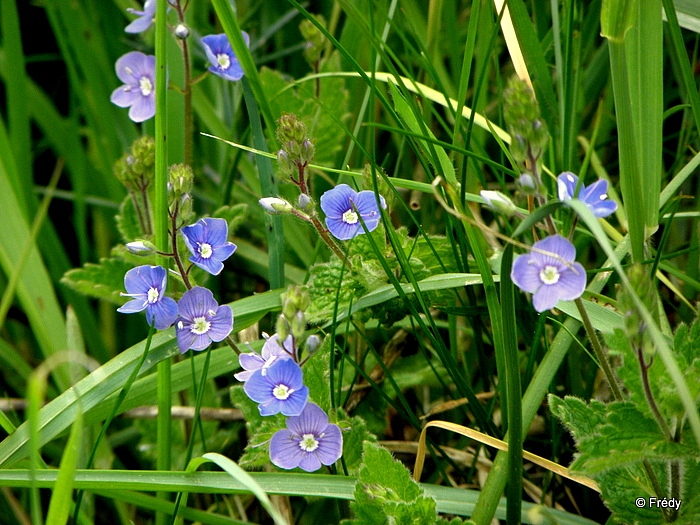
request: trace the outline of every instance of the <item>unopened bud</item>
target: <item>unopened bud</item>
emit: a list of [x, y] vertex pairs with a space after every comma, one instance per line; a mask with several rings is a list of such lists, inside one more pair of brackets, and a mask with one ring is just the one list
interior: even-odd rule
[[182, 24], [179, 24], [175, 27], [174, 32], [175, 36], [180, 39], [183, 40], [189, 37], [190, 31], [188, 27], [184, 24], [180, 23]]
[[128, 251], [133, 254], [141, 256], [147, 256], [156, 253], [156, 246], [149, 241], [145, 240], [138, 240], [136, 241], [130, 242], [125, 245]]
[[320, 346], [322, 342], [321, 338], [318, 335], [314, 334], [307, 338], [305, 343], [307, 355], [311, 355], [316, 352], [316, 351]]
[[298, 206], [302, 211], [309, 212], [313, 211], [313, 200], [307, 194], [301, 193], [298, 199]]
[[538, 193], [539, 189], [536, 181], [532, 174], [528, 173], [523, 173], [518, 179], [517, 183], [523, 192], [530, 195]]
[[513, 202], [504, 194], [498, 191], [484, 190], [480, 191], [480, 196], [484, 199], [486, 206], [495, 211], [503, 214], [509, 217], [513, 216], [517, 211]]
[[281, 198], [277, 197], [267, 197], [259, 199], [259, 204], [263, 207], [265, 211], [271, 214], [288, 214], [294, 209], [292, 205], [287, 201]]

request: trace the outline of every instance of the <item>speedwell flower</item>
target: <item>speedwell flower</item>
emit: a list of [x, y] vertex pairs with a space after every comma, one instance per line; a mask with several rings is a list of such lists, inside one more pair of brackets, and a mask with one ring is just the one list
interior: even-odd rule
[[313, 403], [307, 403], [305, 408], [299, 416], [289, 417], [286, 421], [287, 428], [280, 430], [273, 435], [270, 442], [270, 458], [272, 463], [283, 469], [292, 469], [298, 467], [308, 472], [316, 471], [323, 465], [330, 465], [336, 462], [342, 454], [343, 441], [342, 434], [338, 426], [328, 422], [328, 417], [322, 409]]
[[[364, 232], [360, 221], [361, 217], [368, 231], [373, 231], [378, 226], [381, 215], [377, 205], [375, 194], [371, 191], [367, 190], [358, 193], [346, 184], [340, 184], [325, 193], [320, 197], [320, 205], [326, 216], [325, 223], [332, 235], [341, 240], [348, 240]], [[386, 208], [386, 202], [380, 194], [380, 200], [382, 208]]]
[[[208, 59], [212, 65], [209, 69], [209, 71], [227, 80], [234, 81], [240, 80], [243, 76], [244, 72], [234, 52], [226, 34], [217, 34], [202, 37], [201, 41]], [[242, 35], [246, 45], [248, 47], [250, 39], [248, 34], [242, 31]]]
[[124, 55], [117, 60], [115, 69], [118, 77], [125, 84], [114, 90], [111, 96], [111, 102], [120, 107], [130, 107], [129, 118], [135, 122], [142, 122], [154, 116], [156, 108], [155, 101], [155, 56], [133, 51]]
[[248, 397], [259, 404], [259, 411], [263, 417], [280, 413], [287, 416], [296, 416], [301, 413], [308, 400], [308, 388], [303, 383], [303, 375], [300, 367], [293, 359], [279, 359], [267, 368], [264, 374], [262, 368], [255, 371], [245, 383], [244, 389]]
[[127, 12], [137, 15], [139, 17], [134, 20], [125, 28], [125, 32], [134, 34], [143, 32], [148, 29], [154, 20], [156, 9], [156, 0], [146, 0], [142, 12], [132, 8], [127, 8]]
[[559, 300], [574, 300], [581, 296], [586, 286], [586, 275], [585, 270], [581, 264], [575, 261], [576, 252], [574, 246], [566, 239], [558, 235], [553, 235], [535, 243], [531, 252], [518, 256], [512, 265], [511, 279], [523, 291], [533, 293], [533, 307], [540, 312], [553, 308]]
[[154, 324], [156, 329], [164, 330], [170, 327], [176, 320], [178, 313], [177, 303], [171, 298], [165, 296], [167, 277], [166, 270], [159, 266], [144, 265], [133, 268], [126, 272], [124, 282], [127, 293], [121, 293], [122, 296], [131, 297], [133, 299], [116, 310], [122, 313], [134, 313], [146, 310], [146, 314], [149, 325]]
[[223, 262], [233, 254], [237, 247], [234, 243], [227, 241], [228, 231], [228, 224], [226, 220], [219, 218], [202, 218], [194, 224], [181, 229], [187, 248], [192, 254], [189, 261], [213, 275], [218, 275], [223, 268]]
[[558, 195], [560, 202], [577, 198], [584, 202], [597, 218], [601, 218], [609, 216], [617, 210], [617, 204], [615, 201], [608, 199], [607, 191], [608, 187], [608, 182], [602, 178], [587, 187], [582, 184], [578, 193], [576, 193], [576, 189], [579, 180], [578, 176], [570, 172], [563, 172], [557, 177]]
[[176, 322], [176, 333], [179, 350], [183, 354], [190, 349], [197, 351], [205, 350], [212, 342], [219, 342], [226, 338], [231, 332], [233, 327], [233, 316], [231, 308], [226, 305], [219, 306], [210, 290], [200, 287], [195, 287], [184, 293], [178, 304], [179, 317]]
[[293, 346], [293, 339], [291, 335], [287, 337], [282, 346], [279, 342], [278, 335], [274, 334], [265, 341], [260, 354], [253, 352], [241, 354], [239, 357], [239, 363], [245, 371], [234, 374], [234, 378], [245, 383], [256, 370], [261, 370], [263, 375], [266, 375], [268, 368], [279, 359], [283, 359], [292, 358], [295, 354], [295, 350]]

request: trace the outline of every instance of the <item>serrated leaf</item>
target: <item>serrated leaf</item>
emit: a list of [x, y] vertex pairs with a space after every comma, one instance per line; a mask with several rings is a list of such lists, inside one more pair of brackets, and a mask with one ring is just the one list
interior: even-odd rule
[[667, 440], [656, 421], [643, 414], [630, 402], [616, 402], [607, 405], [606, 422], [598, 428], [598, 432], [592, 435], [583, 437], [578, 441], [579, 455], [570, 467], [572, 471], [593, 477], [607, 470], [630, 466], [646, 460], [653, 462], [665, 462], [698, 457], [697, 448], [692, 445], [693, 441], [688, 444], [672, 442]]
[[435, 502], [432, 498], [425, 496], [423, 490], [412, 480], [409, 472], [400, 462], [396, 461], [386, 449], [372, 442], [365, 442], [363, 446], [363, 460], [355, 490], [355, 501], [350, 504], [357, 518], [352, 522], [361, 525], [396, 523], [421, 525], [434, 523], [437, 519]]
[[248, 436], [248, 441], [245, 450], [238, 463], [245, 468], [261, 468], [266, 465], [270, 465], [268, 443], [274, 433], [278, 430], [285, 428], [284, 417], [280, 414], [269, 416], [261, 416], [257, 404], [248, 398], [242, 385], [236, 385], [230, 388], [230, 395], [233, 405], [243, 412]]
[[324, 341], [320, 348], [303, 365], [304, 383], [309, 389], [309, 399], [315, 403], [327, 413], [331, 408], [330, 395], [330, 341]]
[[82, 268], [72, 269], [65, 273], [61, 280], [63, 284], [87, 296], [106, 300], [120, 306], [126, 302], [120, 294], [124, 289], [124, 274], [134, 265], [117, 258], [104, 258], [98, 264], [92, 263], [86, 263]]
[[589, 404], [579, 398], [572, 396], [567, 396], [563, 399], [551, 394], [548, 397], [548, 403], [551, 411], [566, 427], [572, 434], [577, 443], [583, 438], [595, 434], [605, 421], [605, 404], [599, 401], [594, 400]]
[[356, 475], [362, 463], [363, 445], [365, 441], [372, 442], [376, 442], [376, 438], [368, 429], [365, 421], [362, 417], [354, 416], [349, 418], [345, 417], [341, 418], [337, 423], [343, 432], [343, 460], [350, 475]]
[[231, 206], [227, 205], [219, 208], [212, 214], [212, 217], [221, 218], [225, 219], [227, 221], [229, 228], [229, 235], [234, 234], [238, 227], [239, 227], [247, 221], [248, 217], [249, 208], [247, 203], [241, 203]]
[[145, 237], [140, 224], [131, 198], [128, 194], [122, 202], [119, 209], [119, 213], [115, 218], [117, 227], [122, 237], [123, 242], [126, 243]]

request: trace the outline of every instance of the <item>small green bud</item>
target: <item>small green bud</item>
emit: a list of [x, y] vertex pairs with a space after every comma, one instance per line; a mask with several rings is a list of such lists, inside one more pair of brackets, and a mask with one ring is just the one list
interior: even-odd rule
[[479, 193], [484, 200], [487, 207], [508, 217], [512, 217], [517, 211], [516, 207], [509, 197], [498, 191], [483, 190]]
[[281, 198], [277, 197], [267, 197], [259, 199], [259, 203], [267, 213], [272, 214], [286, 214], [290, 213], [294, 209], [292, 205], [287, 201]]
[[285, 319], [284, 315], [279, 315], [277, 319], [275, 327], [275, 331], [278, 336], [278, 340], [285, 341], [289, 334], [289, 322]]
[[[322, 32], [308, 19], [304, 19], [299, 25], [299, 29], [303, 37], [306, 41], [306, 45], [303, 54], [308, 63], [313, 67], [320, 58], [325, 42], [325, 38]], [[322, 15], [312, 15], [322, 26], [326, 27], [326, 21]]]
[[530, 195], [533, 195], [539, 193], [539, 189], [538, 184], [532, 174], [528, 173], [523, 173], [518, 179], [517, 183], [523, 193]]
[[290, 326], [292, 334], [296, 340], [300, 340], [303, 336], [306, 329], [306, 318], [303, 311], [298, 310], [290, 322]]
[[190, 31], [188, 27], [184, 24], [180, 23], [175, 27], [174, 32], [175, 36], [179, 39], [183, 40], [188, 38], [190, 34]]
[[298, 203], [297, 201], [298, 208], [305, 212], [310, 213], [314, 210], [314, 203], [312, 199], [307, 194], [301, 193], [298, 198]]
[[306, 350], [307, 355], [311, 355], [316, 352], [322, 343], [322, 339], [318, 335], [314, 334], [309, 336], [306, 340], [305, 344]]
[[178, 198], [183, 194], [188, 194], [192, 191], [194, 176], [192, 169], [189, 165], [179, 163], [169, 167], [169, 176], [168, 189], [174, 198]]
[[521, 163], [529, 158], [538, 159], [541, 155], [549, 140], [549, 136], [547, 128], [540, 116], [539, 108], [533, 92], [527, 83], [514, 76], [509, 82], [504, 94], [504, 118], [508, 132], [511, 136], [511, 153], [516, 162]]
[[277, 121], [277, 126], [276, 135], [279, 143], [287, 146], [287, 150], [289, 150], [289, 144], [300, 144], [307, 140], [308, 136], [305, 124], [294, 114], [290, 113], [283, 113]]
[[140, 239], [132, 242], [130, 242], [125, 245], [128, 251], [133, 254], [141, 256], [146, 256], [154, 254], [157, 250], [155, 245], [151, 242], [147, 240]]
[[277, 122], [276, 138], [282, 147], [282, 149], [278, 154], [281, 170], [287, 174], [292, 174], [297, 170], [299, 166], [305, 166], [313, 160], [315, 149], [313, 143], [309, 140], [307, 130], [305, 124], [294, 114], [284, 112]]
[[153, 138], [146, 136], [142, 136], [132, 143], [130, 151], [124, 154], [114, 165], [114, 173], [116, 178], [130, 191], [138, 191], [146, 188], [155, 177], [155, 143]]

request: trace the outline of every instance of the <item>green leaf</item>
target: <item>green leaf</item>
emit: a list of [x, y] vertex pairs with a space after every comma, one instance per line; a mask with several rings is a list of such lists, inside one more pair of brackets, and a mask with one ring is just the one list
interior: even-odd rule
[[268, 443], [274, 433], [285, 427], [285, 418], [280, 414], [269, 416], [261, 416], [257, 404], [250, 399], [245, 392], [242, 385], [231, 386], [230, 394], [233, 405], [243, 412], [247, 430], [248, 440], [244, 453], [239, 459], [239, 464], [247, 468], [261, 468], [270, 464]]
[[119, 214], [115, 216], [116, 224], [119, 231], [122, 237], [123, 242], [126, 243], [145, 237], [141, 228], [132, 199], [128, 194], [122, 202], [119, 209]]
[[578, 443], [579, 455], [571, 466], [571, 470], [593, 477], [602, 472], [613, 469], [632, 466], [646, 460], [653, 462], [666, 462], [684, 459], [696, 459], [700, 457], [692, 439], [689, 444], [668, 441], [655, 420], [645, 415], [630, 402], [616, 402], [607, 405], [606, 422], [598, 428], [596, 433], [581, 438]]
[[87, 296], [106, 300], [120, 306], [126, 301], [119, 295], [124, 289], [124, 274], [133, 267], [133, 264], [117, 258], [102, 258], [99, 263], [87, 263], [81, 268], [73, 269], [66, 272], [60, 282]]
[[357, 518], [352, 522], [357, 525], [381, 525], [388, 523], [414, 524], [419, 525], [434, 523], [437, 518], [435, 503], [433, 499], [425, 495], [420, 486], [412, 480], [409, 472], [401, 463], [395, 460], [387, 450], [372, 442], [365, 442], [363, 460], [355, 490], [355, 502], [350, 505]]

